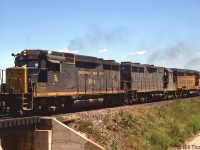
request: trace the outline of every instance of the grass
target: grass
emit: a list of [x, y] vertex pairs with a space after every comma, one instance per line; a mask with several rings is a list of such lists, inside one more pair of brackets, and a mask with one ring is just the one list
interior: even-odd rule
[[151, 150], [163, 150], [180, 145], [182, 143], [188, 138], [200, 131], [200, 100], [189, 100], [187, 101], [177, 100], [172, 102], [171, 102], [164, 106], [158, 108], [141, 110], [136, 113], [133, 112], [121, 111], [113, 115], [109, 115], [105, 116], [103, 122], [109, 132], [120, 137], [120, 141], [108, 141], [109, 137], [102, 136], [100, 131], [89, 121], [85, 122], [81, 122], [82, 124], [79, 129], [83, 132], [87, 133], [91, 137], [96, 141], [109, 149], [115, 150], [126, 149], [135, 149], [142, 150], [146, 149]]

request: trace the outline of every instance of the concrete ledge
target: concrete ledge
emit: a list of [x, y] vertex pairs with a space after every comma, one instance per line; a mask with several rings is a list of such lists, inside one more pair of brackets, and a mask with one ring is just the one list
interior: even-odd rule
[[40, 122], [40, 117], [38, 116], [34, 116], [30, 117], [16, 118], [4, 119], [0, 120], [0, 130], [1, 128], [5, 128], [19, 126], [27, 125], [36, 124]]
[[52, 134], [51, 149], [54, 150], [62, 149], [63, 150], [69, 150], [67, 149], [74, 150], [104, 150], [104, 148], [87, 138], [81, 134], [75, 131], [64, 124], [55, 119], [55, 118], [44, 117], [42, 118], [41, 119], [41, 125], [40, 125], [37, 127], [41, 130], [47, 130], [45, 129], [52, 130]]

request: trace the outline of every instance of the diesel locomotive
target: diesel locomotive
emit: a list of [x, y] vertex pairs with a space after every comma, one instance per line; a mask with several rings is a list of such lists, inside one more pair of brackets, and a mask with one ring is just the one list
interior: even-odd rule
[[29, 111], [39, 112], [58, 111], [69, 110], [73, 107], [77, 106], [100, 105], [98, 104], [107, 105], [110, 103], [109, 99], [122, 99], [123, 95], [123, 90], [120, 89], [120, 64], [112, 60], [104, 60], [99, 58], [88, 56], [70, 54], [70, 53], [59, 52], [40, 50], [25, 50], [15, 56], [15, 67], [6, 69], [6, 86], [5, 91], [2, 92], [0, 96], [1, 108], [2, 112], [9, 108], [10, 113], [15, 114], [22, 114]]
[[137, 101], [143, 102], [149, 100], [169, 99], [187, 96], [199, 95], [199, 72], [194, 70], [174, 69], [176, 68], [171, 69], [163, 67], [157, 67], [153, 65], [125, 62], [118, 63], [113, 60], [105, 60], [101, 58], [74, 54], [69, 53], [44, 50], [24, 50], [20, 53], [16, 54], [12, 54], [15, 58], [15, 66], [6, 69], [6, 82], [1, 84], [0, 103], [0, 113], [2, 114], [8, 112], [15, 115], [21, 115], [25, 113], [59, 112], [68, 111], [75, 107], [79, 107], [99, 105], [108, 106], [126, 104], [131, 104]]

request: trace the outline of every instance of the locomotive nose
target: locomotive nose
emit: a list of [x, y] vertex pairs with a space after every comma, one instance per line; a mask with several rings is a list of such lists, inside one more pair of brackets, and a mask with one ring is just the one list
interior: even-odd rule
[[14, 67], [12, 68], [8, 68], [6, 71], [6, 86], [7, 92], [12, 93], [10, 94], [17, 93], [27, 93], [27, 69], [22, 67]]

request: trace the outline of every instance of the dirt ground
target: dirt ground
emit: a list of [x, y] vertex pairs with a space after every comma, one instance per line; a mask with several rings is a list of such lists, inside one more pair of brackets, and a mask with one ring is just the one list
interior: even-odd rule
[[181, 148], [183, 150], [200, 149], [200, 133], [198, 133], [195, 137], [188, 142], [185, 143], [187, 144], [182, 145]]
[[193, 137], [194, 138], [189, 139], [182, 145], [177, 148], [173, 148], [169, 150], [198, 150], [199, 149], [200, 150], [200, 133], [198, 133], [198, 134]]

